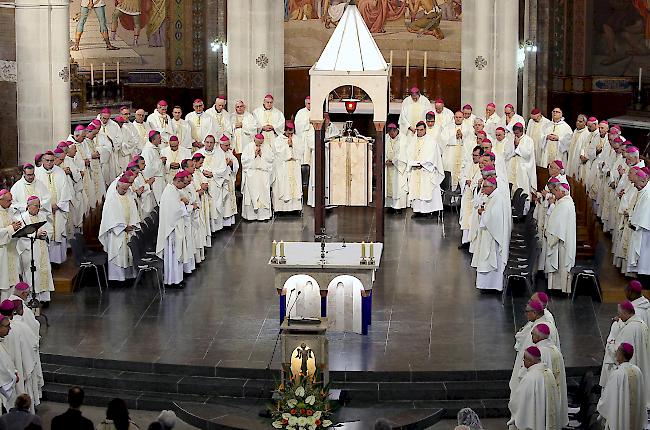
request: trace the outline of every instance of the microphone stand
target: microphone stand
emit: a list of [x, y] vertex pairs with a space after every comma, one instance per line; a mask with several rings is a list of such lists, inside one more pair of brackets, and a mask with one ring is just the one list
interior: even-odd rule
[[37, 233], [39, 228], [46, 224], [46, 220], [32, 224], [26, 225], [18, 231], [14, 233], [13, 238], [30, 238], [30, 253], [31, 251], [30, 260], [31, 284], [30, 300], [28, 301], [27, 306], [33, 310], [36, 318], [41, 317], [45, 318], [46, 326], [49, 327], [49, 322], [47, 316], [41, 312], [41, 306], [40, 302], [35, 295], [35, 275], [36, 269], [34, 257], [34, 245], [37, 239], [38, 241]]
[[290, 326], [291, 322], [290, 313], [293, 308], [296, 304], [299, 297], [302, 292], [303, 291], [298, 291], [298, 292], [293, 304], [291, 306], [288, 312], [287, 313], [287, 326]]

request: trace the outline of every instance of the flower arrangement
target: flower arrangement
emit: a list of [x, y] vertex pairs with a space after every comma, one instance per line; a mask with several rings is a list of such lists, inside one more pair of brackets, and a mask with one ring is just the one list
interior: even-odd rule
[[312, 383], [308, 378], [301, 378], [299, 383], [287, 382], [286, 387], [283, 383], [276, 389], [276, 404], [270, 409], [273, 420], [272, 426], [277, 429], [296, 430], [317, 430], [329, 428], [334, 424], [331, 420], [332, 411], [328, 399], [329, 391], [328, 387]]

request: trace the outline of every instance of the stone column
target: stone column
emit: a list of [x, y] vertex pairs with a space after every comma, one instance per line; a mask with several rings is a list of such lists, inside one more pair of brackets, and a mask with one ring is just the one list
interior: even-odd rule
[[54, 147], [57, 142], [66, 138], [70, 131], [69, 45], [69, 0], [49, 0], [48, 2], [36, 0], [17, 0], [15, 4], [17, 88], [17, 124], [20, 162], [32, 161], [35, 154]]
[[227, 74], [228, 78], [228, 98], [232, 101], [242, 98], [250, 111], [261, 105], [264, 94], [273, 93], [276, 108], [284, 110], [284, 15], [283, 2], [275, 1], [228, 0], [227, 26], [228, 56]]
[[[227, 83], [226, 68], [224, 62], [224, 50], [222, 49], [216, 52], [212, 51], [212, 43], [215, 39], [226, 40], [226, 24], [227, 22], [226, 15], [227, 0], [205, 0], [205, 43], [206, 61], [205, 65], [206, 69], [206, 105], [212, 105], [217, 95], [225, 95], [227, 92]], [[231, 100], [229, 108], [234, 109], [234, 100]]]
[[471, 103], [477, 115], [482, 116], [486, 105], [491, 102], [496, 103], [499, 114], [506, 103], [516, 104], [517, 100], [517, 67], [516, 63], [518, 44], [518, 0], [465, 0], [463, 4], [463, 12], [461, 54], [461, 98], [463, 104]]

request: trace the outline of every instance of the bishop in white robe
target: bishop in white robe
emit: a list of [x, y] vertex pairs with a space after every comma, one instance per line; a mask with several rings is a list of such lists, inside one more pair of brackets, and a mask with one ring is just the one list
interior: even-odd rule
[[600, 139], [598, 127], [598, 120], [594, 117], [590, 117], [587, 122], [587, 127], [589, 134], [582, 146], [579, 156], [579, 162], [578, 177], [588, 188], [589, 186], [587, 180], [589, 172], [591, 171], [592, 165], [596, 158], [596, 147]]
[[274, 102], [273, 96], [271, 94], [267, 94], [263, 100], [263, 105], [255, 109], [253, 113], [260, 131], [264, 136], [266, 141], [273, 142], [275, 139], [283, 134], [285, 125], [285, 118], [283, 113], [278, 109], [273, 106]]
[[533, 141], [535, 152], [534, 151], [535, 157], [536, 165], [543, 168], [548, 167], [543, 165], [542, 158], [542, 133], [548, 126], [550, 120], [544, 116], [539, 108], [535, 108], [531, 110], [531, 115], [526, 128], [526, 135], [530, 137]]
[[449, 126], [454, 123], [454, 114], [451, 110], [446, 107], [443, 98], [439, 98], [434, 101], [433, 106], [433, 110], [435, 114], [435, 127], [439, 128], [440, 132]]
[[617, 366], [610, 374], [607, 384], [603, 389], [597, 405], [597, 410], [605, 422], [605, 428], [609, 430], [641, 430], [646, 428], [647, 418], [645, 389], [646, 379], [639, 367], [630, 362], [634, 356], [635, 352], [634, 346], [624, 342], [618, 346], [615, 359]]
[[559, 290], [567, 294], [571, 292], [570, 272], [575, 263], [576, 247], [576, 220], [575, 205], [570, 195], [570, 188], [568, 184], [561, 184], [553, 188], [552, 192], [555, 197], [555, 204], [552, 209], [545, 226], [546, 249], [545, 270], [548, 276], [548, 288]]
[[110, 179], [114, 178], [120, 171], [119, 162], [120, 151], [122, 146], [123, 136], [121, 128], [116, 121], [110, 119], [110, 109], [104, 108], [98, 116], [99, 121], [99, 134], [101, 143], [106, 147], [107, 153], [101, 163], [111, 166], [107, 171], [110, 175]]
[[231, 140], [225, 135], [219, 140], [220, 148], [225, 160], [226, 166], [225, 170], [223, 172], [224, 185], [223, 216], [223, 227], [229, 227], [235, 224], [235, 215], [238, 213], [236, 197], [235, 186], [236, 179], [240, 166], [239, 162], [231, 147]]
[[504, 108], [504, 116], [500, 118], [499, 126], [504, 128], [509, 138], [511, 138], [513, 131], [513, 126], [518, 123], [522, 124], [522, 129], [525, 122], [523, 117], [515, 112], [513, 104], [507, 103]]
[[102, 200], [106, 191], [106, 184], [100, 159], [101, 157], [96, 140], [98, 129], [91, 124], [86, 128], [87, 134], [80, 148], [82, 152], [82, 157], [87, 168], [89, 182], [87, 189], [89, 200], [89, 209], [95, 208]]
[[16, 385], [19, 378], [16, 367], [9, 353], [7, 345], [6, 339], [11, 330], [11, 323], [9, 318], [4, 316], [0, 316], [0, 400], [4, 408], [8, 411], [14, 406], [15, 400], [18, 394]]
[[487, 197], [486, 203], [478, 209], [479, 221], [478, 241], [473, 256], [471, 265], [477, 269], [476, 288], [481, 289], [489, 289], [501, 291], [503, 287], [503, 273], [508, 260], [511, 220], [509, 194], [497, 191], [497, 179], [492, 177], [482, 182], [482, 191]]
[[18, 282], [13, 289], [13, 295], [8, 298], [11, 300], [15, 300], [19, 298], [23, 301], [23, 319], [30, 328], [36, 337], [40, 338], [40, 323], [36, 318], [34, 313], [32, 309], [27, 306], [28, 300], [31, 294], [29, 284], [22, 282]]
[[308, 151], [310, 142], [313, 142], [315, 137], [315, 130], [310, 120], [310, 116], [311, 100], [309, 95], [305, 99], [305, 107], [301, 108], [296, 114], [294, 122], [295, 129], [294, 133], [295, 139], [295, 145], [299, 146], [303, 154], [303, 159], [301, 163], [303, 165], [309, 165], [311, 152]]
[[161, 137], [163, 147], [167, 146], [170, 137], [173, 133], [171, 126], [171, 118], [167, 113], [168, 105], [165, 100], [160, 100], [157, 104], [155, 111], [148, 116], [146, 121], [152, 131], [153, 130], [158, 131]]
[[203, 142], [208, 135], [212, 134], [213, 125], [211, 116], [206, 114], [204, 110], [204, 102], [200, 99], [195, 99], [193, 103], [193, 108], [194, 110], [186, 115], [185, 120], [191, 127], [192, 146], [195, 148], [200, 148], [203, 146]]
[[180, 138], [174, 135], [172, 135], [169, 140], [169, 146], [163, 148], [160, 152], [161, 159], [164, 159], [165, 179], [165, 183], [171, 183], [174, 177], [181, 169], [181, 162], [186, 159], [191, 158], [191, 150], [180, 145]]
[[58, 149], [62, 149], [64, 153], [62, 154], [63, 158], [59, 165], [67, 175], [69, 187], [72, 191], [73, 197], [70, 203], [70, 209], [68, 219], [67, 232], [70, 238], [76, 233], [81, 233], [83, 225], [84, 214], [88, 211], [88, 198], [84, 184], [84, 177], [87, 173], [85, 165], [75, 143], [66, 141], [60, 143]]
[[509, 153], [505, 155], [508, 162], [508, 182], [513, 184], [513, 190], [520, 188], [530, 197], [533, 190], [537, 189], [537, 175], [536, 170], [534, 142], [531, 138], [523, 133], [523, 127], [520, 122], [513, 126], [513, 137], [511, 145], [508, 149]]
[[172, 110], [171, 127], [172, 135], [177, 137], [180, 147], [187, 150], [190, 154], [193, 146], [192, 130], [189, 122], [188, 122], [182, 118], [182, 110], [179, 106], [175, 106]]
[[147, 164], [142, 156], [135, 156], [131, 162], [127, 166], [127, 170], [134, 173], [135, 177], [131, 186], [131, 190], [135, 195], [135, 200], [138, 211], [139, 217], [141, 220], [145, 218], [154, 210], [157, 205], [151, 184], [155, 181], [155, 178], [145, 179], [142, 173]]
[[4, 189], [0, 191], [0, 269], [0, 301], [8, 298], [12, 293], [12, 287], [17, 284], [19, 280], [18, 276], [20, 272], [19, 267], [18, 255], [16, 249], [17, 239], [12, 238], [16, 231], [23, 227], [23, 223], [17, 217], [16, 209], [11, 206], [12, 200], [12, 195], [8, 190]]
[[4, 342], [17, 370], [19, 377], [16, 386], [17, 394], [28, 394], [32, 400], [30, 411], [34, 413], [34, 408], [40, 404], [44, 382], [40, 361], [39, 344], [39, 339], [22, 319], [22, 300], [19, 299], [15, 301], [10, 300], [6, 300], [0, 303], [0, 314], [7, 317], [11, 320], [11, 330]]
[[167, 184], [161, 197], [159, 225], [156, 248], [156, 255], [164, 261], [164, 284], [182, 286], [184, 270], [184, 264], [193, 258], [194, 250], [188, 249], [185, 236], [186, 232], [186, 219], [190, 216], [184, 200], [179, 191], [186, 186], [183, 176], [176, 175], [172, 184]]
[[470, 127], [474, 127], [474, 122], [477, 117], [473, 113], [473, 108], [470, 104], [466, 104], [461, 109], [463, 114], [464, 120], [464, 122], [468, 124]]
[[567, 175], [575, 177], [577, 179], [579, 175], [580, 165], [580, 155], [582, 152], [582, 148], [591, 135], [586, 126], [587, 124], [587, 117], [581, 113], [577, 118], [576, 123], [576, 128], [573, 132], [569, 144], [568, 156], [566, 166]]
[[104, 204], [98, 238], [108, 256], [108, 279], [114, 281], [123, 281], [136, 277], [136, 270], [128, 243], [132, 238], [134, 230], [140, 221], [135, 201], [129, 190], [131, 183], [126, 177], [121, 177], [118, 181], [115, 192], [108, 193]]
[[484, 129], [487, 134], [489, 139], [494, 139], [496, 129], [501, 121], [501, 119], [496, 112], [496, 105], [492, 102], [487, 104], [486, 109], [484, 121]]
[[409, 175], [408, 183], [409, 193], [408, 198], [414, 214], [430, 214], [437, 211], [443, 210], [442, 198], [440, 186], [444, 178], [444, 171], [439, 144], [426, 131], [426, 126], [425, 122], [419, 122], [416, 127], [416, 134], [409, 139], [407, 152]]
[[232, 130], [231, 117], [230, 113], [225, 108], [226, 104], [226, 100], [224, 96], [220, 95], [216, 97], [214, 105], [205, 111], [205, 114], [210, 117], [212, 126], [210, 134], [219, 137], [227, 133], [231, 133]]
[[242, 210], [242, 217], [247, 220], [251, 221], [256, 220], [261, 221], [270, 219], [272, 217], [271, 194], [271, 177], [273, 172], [274, 160], [274, 151], [270, 144], [264, 142], [264, 136], [260, 133], [255, 136], [253, 145], [248, 145], [244, 150], [241, 157], [242, 165], [242, 185], [241, 185], [243, 197]]
[[472, 213], [475, 209], [473, 203], [474, 198], [480, 193], [480, 186], [479, 182], [482, 182], [482, 176], [480, 166], [480, 161], [483, 151], [480, 146], [475, 146], [471, 155], [471, 160], [466, 162], [462, 172], [460, 181], [462, 197], [459, 218], [459, 222], [462, 233], [461, 246], [468, 246], [470, 241], [470, 235], [469, 235]]
[[[51, 267], [47, 242], [51, 241], [53, 236], [53, 228], [50, 219], [51, 213], [42, 209], [40, 199], [36, 196], [29, 196], [27, 204], [27, 210], [20, 214], [20, 220], [26, 225], [45, 221], [45, 224], [34, 234], [37, 239], [34, 244], [34, 252], [33, 257], [36, 270], [34, 273], [34, 291], [38, 300], [42, 302], [48, 302], [51, 300], [50, 293], [55, 290], [51, 271]], [[31, 281], [31, 262], [32, 256], [30, 238], [20, 238], [17, 243], [16, 248], [19, 255], [22, 272], [22, 279]]]
[[625, 296], [633, 305], [637, 316], [646, 323], [646, 326], [650, 327], [650, 302], [642, 293], [642, 284], [637, 280], [633, 280], [625, 286]]
[[543, 132], [542, 139], [542, 158], [541, 162], [547, 164], [554, 160], [559, 159], [566, 163], [568, 159], [568, 146], [570, 142], [572, 134], [571, 128], [564, 120], [561, 109], [555, 107], [552, 112], [551, 122]]
[[302, 210], [302, 192], [301, 161], [304, 156], [301, 148], [293, 143], [297, 140], [294, 135], [294, 123], [288, 122], [285, 127], [285, 131], [283, 135], [277, 137], [274, 141], [274, 157], [275, 163], [272, 188], [273, 188], [273, 208], [275, 212], [290, 212]]
[[385, 207], [396, 210], [400, 210], [407, 207], [408, 187], [408, 171], [407, 140], [394, 123], [390, 123], [387, 127], [387, 133], [385, 139]]
[[136, 138], [134, 153], [133, 155], [140, 154], [143, 148], [148, 141], [149, 134], [152, 129], [145, 117], [145, 112], [142, 108], [135, 111], [135, 119], [132, 124], [135, 131], [135, 140]]
[[67, 259], [67, 225], [74, 193], [70, 187], [67, 175], [62, 168], [54, 165], [54, 156], [53, 152], [49, 151], [44, 154], [42, 166], [35, 169], [36, 178], [40, 181], [45, 184], [48, 189], [50, 197], [51, 219], [53, 230], [52, 238], [49, 244], [50, 262], [57, 264], [61, 264]]
[[550, 327], [542, 323], [535, 326], [532, 332], [532, 338], [534, 345], [541, 351], [541, 360], [553, 373], [560, 395], [560, 407], [558, 411], [561, 427], [562, 428], [566, 427], [569, 421], [566, 373], [564, 358], [559, 348], [549, 339], [550, 333]]
[[421, 95], [420, 91], [416, 86], [410, 89], [410, 97], [405, 98], [402, 102], [400, 114], [398, 122], [400, 128], [406, 137], [413, 136], [415, 133], [415, 129], [418, 122], [425, 120], [425, 114], [431, 110], [431, 103], [425, 96]]
[[199, 243], [203, 243], [205, 249], [211, 247], [212, 241], [211, 237], [212, 233], [210, 219], [210, 199], [208, 194], [209, 188], [209, 179], [205, 177], [201, 171], [205, 158], [205, 157], [202, 153], [197, 151], [193, 155], [192, 159], [194, 163], [194, 172], [192, 176], [192, 185], [196, 190], [199, 197], [199, 203], [200, 209], [199, 213], [200, 221], [200, 225], [204, 239], [203, 241], [199, 240]]
[[629, 220], [630, 227], [633, 231], [630, 240], [627, 257], [627, 272], [642, 275], [650, 275], [650, 186], [648, 186], [649, 176], [644, 170], [637, 171], [635, 187], [638, 191], [636, 204]]
[[526, 351], [523, 361], [526, 370], [519, 385], [515, 391], [511, 392], [510, 400], [508, 406], [511, 413], [511, 417], [508, 423], [510, 430], [560, 430], [563, 424], [560, 413], [560, 394], [553, 373], [541, 360], [541, 351], [535, 346], [531, 346]]
[[223, 228], [226, 195], [228, 191], [226, 180], [228, 167], [226, 163], [225, 153], [219, 148], [215, 148], [215, 139], [212, 135], [208, 135], [204, 142], [204, 147], [196, 152], [203, 155], [204, 159], [199, 170], [206, 179], [208, 183], [208, 188], [207, 192], [208, 196], [210, 213], [209, 217], [211, 232], [215, 233]]
[[443, 156], [443, 164], [444, 170], [451, 172], [451, 189], [455, 190], [458, 188], [463, 165], [474, 147], [476, 142], [475, 136], [471, 127], [464, 119], [462, 112], [458, 111], [454, 115], [452, 123], [447, 125], [442, 131], [442, 139], [444, 144], [442, 148]]
[[19, 213], [26, 210], [28, 203], [28, 198], [35, 195], [35, 196], [39, 197], [41, 204], [45, 211], [51, 212], [50, 202], [51, 198], [50, 193], [46, 185], [40, 180], [36, 179], [35, 169], [34, 165], [27, 163], [22, 168], [23, 174], [21, 178], [13, 185], [10, 191], [13, 197], [12, 205]]
[[141, 171], [146, 181], [154, 180], [150, 185], [151, 185], [156, 202], [159, 204], [162, 194], [167, 182], [166, 183], [165, 166], [166, 160], [163, 160], [160, 152], [161, 136], [159, 132], [155, 130], [151, 130], [148, 137], [149, 141], [144, 147], [141, 155], [145, 162], [144, 169]]
[[233, 149], [235, 153], [242, 154], [247, 147], [252, 144], [254, 136], [258, 133], [259, 126], [255, 117], [251, 113], [246, 110], [246, 105], [242, 100], [238, 100], [235, 104], [235, 111], [232, 116], [232, 131]]
[[[617, 351], [622, 343], [628, 343], [634, 347], [635, 354], [630, 362], [640, 368], [645, 376], [650, 370], [650, 353], [648, 341], [648, 328], [641, 318], [635, 314], [635, 309], [631, 302], [626, 300], [618, 305], [618, 314], [612, 323], [605, 347], [599, 385], [604, 388], [608, 385], [610, 376], [617, 366]], [[646, 407], [650, 401], [650, 385], [644, 384]]]

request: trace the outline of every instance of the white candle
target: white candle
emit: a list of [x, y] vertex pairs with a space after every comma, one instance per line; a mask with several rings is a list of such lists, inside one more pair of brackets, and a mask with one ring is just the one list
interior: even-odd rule
[[427, 75], [427, 51], [425, 51], [424, 54], [424, 75], [423, 75], [426, 79]]
[[393, 58], [393, 50], [390, 50], [389, 58], [389, 62], [391, 65], [391, 70], [390, 74], [392, 75]]
[[278, 241], [274, 240], [272, 242], [272, 257], [276, 257], [277, 255], [277, 242]]
[[405, 76], [408, 77], [409, 77], [409, 73], [410, 59], [410, 51], [407, 50], [406, 57], [406, 72]]
[[361, 258], [364, 259], [365, 257], [365, 241], [362, 241], [361, 246]]
[[638, 87], [639, 91], [641, 91], [642, 85], [642, 68], [639, 68], [639, 82]]
[[91, 84], [91, 86], [94, 86], [94, 67], [92, 62], [90, 65]]
[[369, 246], [369, 256], [372, 261], [374, 257], [374, 242], [371, 242]]
[[280, 244], [280, 257], [285, 257], [285, 246], [284, 241], [280, 241], [279, 246]]
[[106, 63], [102, 63], [102, 85], [105, 85], [106, 81]]
[[119, 85], [120, 77], [120, 64], [118, 60], [117, 65], [117, 82]]

